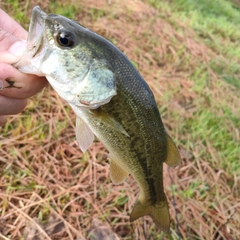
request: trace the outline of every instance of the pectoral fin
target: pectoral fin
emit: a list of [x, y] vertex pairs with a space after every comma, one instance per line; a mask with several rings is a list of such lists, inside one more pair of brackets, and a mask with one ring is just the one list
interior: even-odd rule
[[176, 146], [169, 135], [167, 135], [167, 158], [165, 162], [168, 165], [172, 167], [177, 166], [179, 163], [180, 165], [181, 158], [178, 150]]
[[114, 129], [114, 130], [119, 132], [127, 136], [127, 137], [131, 137], [129, 135], [121, 124], [110, 115], [105, 112], [104, 111], [100, 109], [95, 109], [97, 110], [92, 110], [93, 116], [97, 116], [101, 122], [102, 121], [105, 125], [106, 123], [107, 127]]
[[94, 135], [88, 126], [81, 118], [77, 117], [76, 120], [76, 137], [79, 144], [80, 148], [82, 151], [83, 152], [85, 152], [92, 143], [94, 139]]
[[115, 184], [119, 184], [121, 183], [126, 179], [129, 174], [129, 173], [117, 164], [116, 162], [117, 161], [111, 160], [110, 165], [110, 177], [113, 183]]

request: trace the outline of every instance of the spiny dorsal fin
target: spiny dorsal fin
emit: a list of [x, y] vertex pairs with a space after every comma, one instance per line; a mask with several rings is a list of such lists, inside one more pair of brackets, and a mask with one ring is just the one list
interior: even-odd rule
[[167, 158], [165, 162], [167, 165], [173, 167], [178, 165], [179, 163], [180, 165], [181, 158], [178, 150], [176, 146], [169, 135], [167, 135]]
[[110, 162], [110, 177], [113, 183], [115, 184], [119, 184], [123, 182], [125, 180], [129, 174], [126, 170], [119, 166], [116, 161], [111, 159]]
[[94, 135], [88, 126], [81, 118], [77, 117], [76, 120], [76, 137], [79, 144], [80, 148], [82, 151], [83, 152], [85, 152], [92, 143], [94, 139]]

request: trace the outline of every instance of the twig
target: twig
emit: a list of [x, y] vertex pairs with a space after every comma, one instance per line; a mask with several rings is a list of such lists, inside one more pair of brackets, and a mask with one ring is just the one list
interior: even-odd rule
[[41, 228], [42, 227], [38, 225], [33, 219], [20, 209], [18, 209], [15, 205], [10, 202], [9, 201], [9, 205], [15, 209], [19, 213], [22, 215], [32, 223], [34, 223], [34, 224], [40, 233], [42, 233], [44, 237], [48, 240], [51, 240], [47, 233]]
[[4, 240], [10, 240], [10, 239], [4, 236], [0, 233], [0, 237]]
[[171, 201], [173, 205], [175, 212], [175, 218], [176, 224], [177, 234], [179, 238], [179, 239], [183, 239], [183, 237], [180, 231], [180, 224], [178, 219], [177, 206], [175, 196], [175, 192], [173, 186], [174, 182], [170, 172], [170, 167], [168, 167], [168, 173], [171, 183], [172, 199], [172, 201]]

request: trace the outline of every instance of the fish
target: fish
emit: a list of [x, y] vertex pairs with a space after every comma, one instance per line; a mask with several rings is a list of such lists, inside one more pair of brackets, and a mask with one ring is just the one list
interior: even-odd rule
[[143, 216], [149, 215], [161, 230], [168, 232], [170, 228], [170, 217], [167, 198], [164, 191], [163, 176], [163, 162], [172, 167], [179, 165], [181, 159], [178, 149], [164, 127], [153, 93], [139, 72], [128, 58], [111, 42], [77, 22], [60, 15], [45, 13], [39, 6], [35, 6], [32, 11], [26, 49], [18, 62], [13, 65], [24, 73], [33, 74], [46, 77], [52, 87], [71, 107], [76, 115], [76, 138], [81, 150], [85, 152], [93, 142], [96, 136], [103, 144], [109, 152], [110, 172], [110, 178], [114, 184], [120, 184], [131, 174], [139, 186], [140, 192], [130, 215], [130, 221], [132, 222]]

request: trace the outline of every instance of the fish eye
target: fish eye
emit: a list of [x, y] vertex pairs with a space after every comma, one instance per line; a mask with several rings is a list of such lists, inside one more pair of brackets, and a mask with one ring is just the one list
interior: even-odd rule
[[71, 32], [63, 30], [61, 31], [59, 31], [56, 37], [56, 39], [59, 45], [63, 47], [72, 47], [74, 44], [74, 36]]

